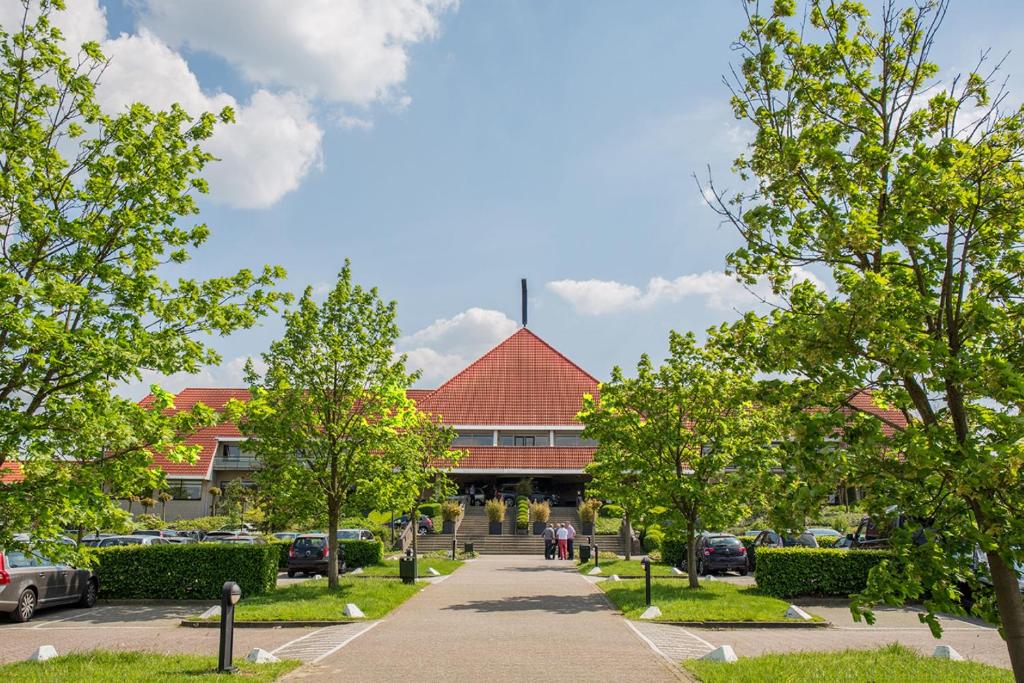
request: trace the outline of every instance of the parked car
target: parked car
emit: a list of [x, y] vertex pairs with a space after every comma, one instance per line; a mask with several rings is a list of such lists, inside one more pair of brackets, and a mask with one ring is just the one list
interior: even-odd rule
[[235, 535], [233, 536], [217, 537], [212, 540], [212, 542], [223, 544], [266, 544], [266, 541], [262, 537], [250, 535]]
[[152, 536], [164, 538], [176, 537], [178, 534], [177, 532], [169, 529], [154, 530], [148, 529], [140, 529], [132, 532], [131, 535], [144, 536]]
[[166, 541], [173, 544], [190, 544], [198, 542], [194, 538], [187, 536], [177, 536], [175, 537], [167, 538]]
[[[424, 535], [433, 531], [434, 527], [432, 518], [422, 515], [419, 518], [417, 533], [420, 535]], [[394, 520], [393, 525], [393, 529], [403, 529], [408, 524], [409, 520], [408, 515], [403, 515]], [[391, 526], [390, 522], [385, 526]]]
[[788, 547], [800, 547], [817, 548], [819, 546], [815, 537], [809, 530], [803, 532], [796, 537], [789, 535], [783, 536], [772, 530], [764, 530], [757, 535], [752, 543], [752, 547], [773, 547], [777, 548]]
[[271, 535], [278, 540], [288, 541], [290, 542], [294, 540], [299, 534], [298, 532], [278, 532]]
[[[327, 534], [302, 534], [296, 537], [290, 546], [287, 573], [288, 577], [292, 578], [298, 573], [310, 575], [320, 574], [326, 576], [328, 572], [329, 546]], [[338, 553], [339, 573], [344, 570], [343, 553]]]
[[115, 535], [96, 538], [83, 538], [83, 544], [92, 547], [106, 547], [132, 545], [162, 545], [171, 543], [172, 540], [154, 536], [133, 535]]
[[749, 569], [747, 551], [742, 541], [732, 534], [718, 533], [705, 533], [698, 537], [696, 549], [697, 573], [701, 575], [706, 575], [724, 571], [736, 571], [742, 576], [747, 574]]
[[810, 528], [805, 531], [811, 534], [817, 539], [826, 538], [833, 538], [838, 539], [843, 537], [843, 534], [834, 529], [828, 528]]
[[[364, 540], [371, 541], [375, 539], [373, 533], [365, 529], [339, 529], [337, 532], [337, 540]], [[431, 526], [432, 528], [432, 520], [430, 520]]]
[[[64, 604], [74, 604], [90, 608], [95, 605], [98, 594], [98, 581], [91, 571], [53, 562], [39, 554], [29, 551], [0, 549], [0, 611], [8, 614], [10, 619], [16, 622], [28, 622], [39, 608]], [[28, 543], [31, 539], [26, 535], [17, 535], [13, 539], [20, 543]], [[65, 543], [74, 544], [70, 539], [61, 539]]]
[[221, 530], [211, 531], [203, 534], [202, 540], [211, 542], [221, 538], [234, 537], [232, 536], [242, 535], [246, 533], [245, 531], [236, 529], [237, 530]]

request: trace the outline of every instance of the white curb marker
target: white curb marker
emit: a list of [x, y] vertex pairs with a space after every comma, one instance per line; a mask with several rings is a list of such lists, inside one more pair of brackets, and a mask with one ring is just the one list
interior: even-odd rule
[[28, 661], [43, 662], [58, 656], [58, 654], [54, 646], [50, 645], [41, 645], [28, 659]]
[[738, 658], [730, 645], [723, 645], [700, 658], [704, 660], [722, 662], [736, 662]]

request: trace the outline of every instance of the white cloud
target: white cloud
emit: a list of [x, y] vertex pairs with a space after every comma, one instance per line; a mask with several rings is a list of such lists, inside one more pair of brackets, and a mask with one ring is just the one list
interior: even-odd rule
[[373, 128], [374, 124], [372, 120], [349, 115], [339, 115], [336, 119], [339, 126], [345, 129], [350, 129], [369, 130]]
[[248, 80], [259, 85], [297, 88], [311, 97], [364, 106], [376, 102], [402, 99], [400, 88], [407, 76], [410, 46], [438, 35], [442, 13], [457, 6], [456, 0], [304, 0], [298, 3], [275, 0], [146, 0], [142, 23], [169, 43], [219, 55], [233, 65]]
[[399, 339], [396, 344], [396, 351], [407, 354], [409, 368], [422, 370], [422, 383], [432, 386], [446, 380], [518, 329], [518, 324], [499, 311], [477, 308], [471, 308], [450, 318], [439, 319], [423, 329]]
[[177, 102], [193, 115], [208, 111], [218, 112], [227, 105], [235, 109], [236, 123], [218, 126], [205, 148], [221, 160], [207, 166], [204, 174], [210, 184], [212, 196], [219, 201], [241, 208], [265, 208], [298, 187], [302, 179], [320, 160], [322, 131], [313, 119], [308, 102], [296, 93], [275, 94], [264, 90], [257, 90], [246, 104], [225, 93], [206, 95], [184, 59], [151, 33], [143, 29], [139, 34], [121, 36], [104, 44], [103, 49], [111, 61], [97, 91], [102, 107], [116, 113], [137, 100], [155, 108], [164, 109]]
[[[587, 280], [563, 280], [548, 282], [547, 288], [570, 304], [580, 313], [587, 315], [601, 315], [634, 310], [647, 310], [663, 302], [675, 303], [687, 297], [705, 297], [709, 309], [728, 310], [756, 305], [763, 300], [776, 301], [766, 280], [748, 289], [733, 277], [721, 271], [707, 271], [703, 273], [685, 275], [669, 280], [659, 276], [650, 279], [645, 290], [630, 284], [593, 279]], [[798, 268], [794, 273], [794, 281], [808, 280], [820, 287], [824, 286], [812, 273]]]

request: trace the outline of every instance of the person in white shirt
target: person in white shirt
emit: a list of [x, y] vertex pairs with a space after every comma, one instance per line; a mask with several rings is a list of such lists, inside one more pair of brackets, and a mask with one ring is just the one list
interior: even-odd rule
[[560, 560], [564, 560], [567, 559], [567, 553], [568, 531], [564, 523], [560, 523], [556, 533], [558, 544], [558, 555]]
[[574, 560], [574, 540], [576, 533], [576, 531], [570, 522], [566, 523], [567, 533], [567, 551], [569, 560]]

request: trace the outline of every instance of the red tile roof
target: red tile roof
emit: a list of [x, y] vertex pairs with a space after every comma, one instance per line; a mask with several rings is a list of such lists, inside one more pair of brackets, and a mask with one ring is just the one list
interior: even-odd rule
[[508, 425], [577, 425], [576, 415], [581, 408], [584, 393], [597, 395], [599, 382], [525, 327], [512, 335], [418, 403], [420, 409], [440, 416], [449, 424]]
[[21, 469], [20, 463], [13, 461], [6, 461], [0, 467], [0, 483], [4, 484], [17, 482], [23, 480], [24, 476]]
[[869, 390], [862, 390], [853, 394], [847, 401], [846, 411], [855, 410], [870, 414], [878, 418], [883, 423], [882, 430], [886, 435], [891, 435], [897, 430], [903, 430], [907, 428], [908, 424], [906, 419], [902, 412], [887, 406], [879, 406], [875, 400], [873, 392]]
[[[185, 443], [189, 445], [199, 445], [201, 449], [197, 460], [192, 464], [185, 462], [173, 462], [159, 454], [154, 454], [153, 466], [158, 467], [171, 477], [191, 477], [205, 479], [211, 470], [212, 461], [216, 453], [218, 437], [240, 437], [241, 433], [233, 422], [226, 421], [219, 424], [202, 429], [186, 438]], [[200, 402], [215, 410], [222, 410], [230, 399], [247, 401], [251, 394], [245, 389], [207, 388], [187, 388], [176, 395], [173, 412], [190, 409]], [[147, 396], [141, 403], [146, 406], [152, 399]]]
[[466, 451], [467, 455], [458, 462], [458, 469], [507, 469], [526, 470], [565, 469], [580, 470], [592, 461], [596, 449], [592, 447], [473, 447], [460, 449]]

